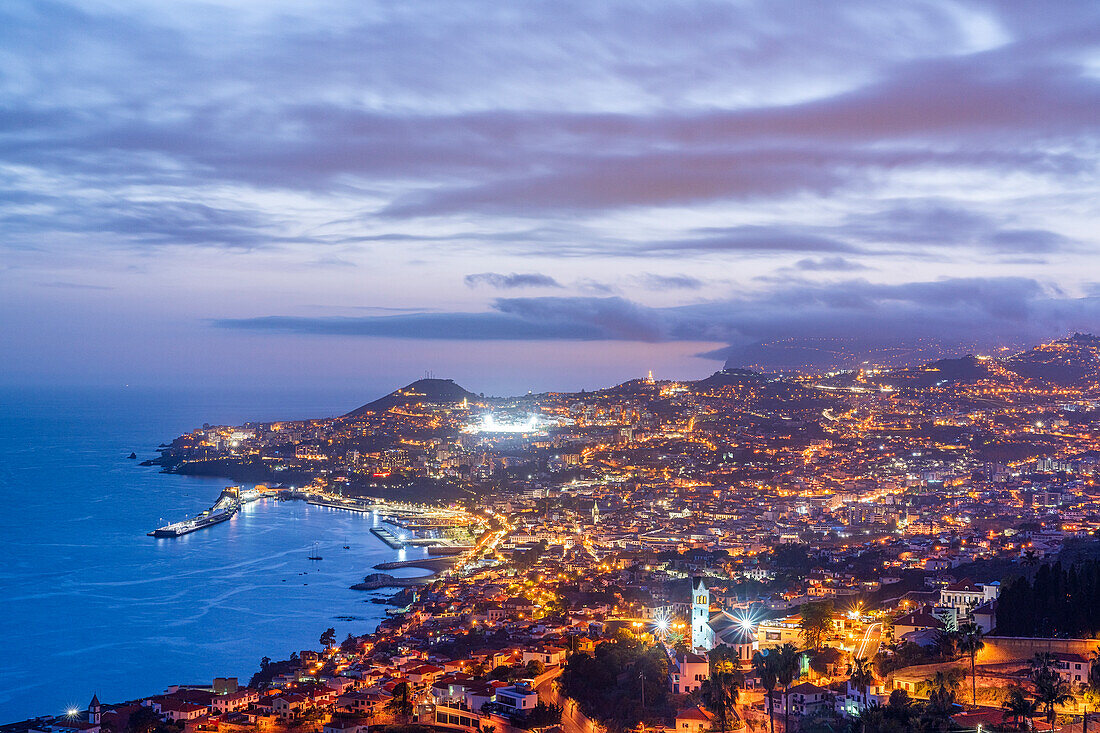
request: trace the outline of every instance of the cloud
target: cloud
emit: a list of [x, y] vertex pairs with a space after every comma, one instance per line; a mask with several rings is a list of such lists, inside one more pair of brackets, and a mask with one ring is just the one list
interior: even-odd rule
[[996, 217], [952, 203], [936, 200], [911, 200], [878, 211], [850, 215], [840, 228], [850, 236], [870, 242], [893, 244], [910, 244], [926, 246], [971, 246], [977, 249], [1008, 255], [1024, 253], [1048, 253], [1072, 249], [1075, 242], [1063, 235], [1049, 230], [1016, 228], [1012, 223], [1016, 216], [1015, 212]]
[[803, 258], [794, 263], [793, 269], [805, 271], [814, 271], [849, 272], [869, 269], [868, 267], [857, 262], [841, 257], [823, 257], [818, 259], [808, 258]]
[[465, 284], [471, 288], [485, 285], [497, 289], [512, 289], [538, 287], [562, 288], [562, 286], [551, 276], [539, 273], [515, 273], [505, 274], [487, 272], [466, 275], [464, 279]]
[[40, 286], [52, 288], [81, 290], [114, 290], [115, 287], [96, 284], [75, 283], [63, 281], [55, 281], [53, 282], [47, 282], [39, 283]]
[[291, 333], [463, 340], [593, 340], [650, 342], [703, 341], [740, 344], [776, 338], [861, 336], [870, 342], [923, 337], [963, 340], [1021, 339], [1068, 330], [1100, 330], [1100, 298], [1069, 298], [1029, 278], [958, 278], [880, 285], [859, 279], [822, 283], [795, 279], [777, 282], [764, 289], [732, 299], [657, 309], [618, 297], [572, 297], [504, 298], [494, 300], [490, 311], [348, 318], [266, 317], [217, 321], [221, 328]]
[[673, 290], [697, 290], [703, 286], [703, 280], [687, 275], [663, 275], [651, 273], [645, 273], [636, 279], [645, 289], [658, 291]]

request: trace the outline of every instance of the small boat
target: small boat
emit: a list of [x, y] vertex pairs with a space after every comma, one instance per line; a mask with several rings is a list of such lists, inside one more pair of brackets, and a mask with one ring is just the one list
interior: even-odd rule
[[308, 557], [307, 559], [315, 561], [319, 561], [323, 559], [317, 552], [317, 544], [318, 543], [314, 542], [314, 547], [313, 554]]
[[348, 544], [347, 543], [347, 539], [345, 536], [345, 544], [343, 545], [343, 549], [347, 550], [350, 549], [350, 545]]

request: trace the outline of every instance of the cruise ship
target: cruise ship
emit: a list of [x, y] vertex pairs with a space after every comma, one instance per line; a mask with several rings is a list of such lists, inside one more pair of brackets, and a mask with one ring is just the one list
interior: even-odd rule
[[240, 508], [242, 500], [241, 487], [227, 487], [221, 493], [213, 506], [198, 516], [161, 527], [147, 533], [147, 535], [157, 538], [167, 538], [178, 537], [231, 519]]

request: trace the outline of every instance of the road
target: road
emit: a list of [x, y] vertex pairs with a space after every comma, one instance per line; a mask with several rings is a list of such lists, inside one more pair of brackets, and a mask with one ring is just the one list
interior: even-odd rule
[[562, 695], [556, 678], [547, 680], [536, 688], [541, 700], [549, 704], [561, 705], [563, 710], [561, 723], [565, 733], [595, 733], [603, 730], [601, 726], [587, 718], [579, 709], [575, 701]]
[[876, 622], [869, 625], [866, 630], [862, 640], [856, 650], [855, 657], [859, 658], [870, 659], [874, 657], [878, 652], [881, 640], [882, 630], [882, 622]]

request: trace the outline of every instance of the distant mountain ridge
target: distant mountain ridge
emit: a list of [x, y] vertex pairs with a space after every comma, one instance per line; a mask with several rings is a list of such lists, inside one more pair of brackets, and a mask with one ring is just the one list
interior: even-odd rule
[[372, 413], [383, 412], [394, 407], [410, 406], [422, 403], [443, 404], [459, 403], [464, 399], [475, 401], [481, 399], [478, 395], [468, 391], [450, 379], [424, 378], [392, 392], [385, 396], [359, 407], [343, 416], [354, 417]]
[[[1057, 385], [1074, 386], [1100, 382], [1100, 337], [1089, 334], [1075, 334], [1007, 356], [976, 356], [972, 354], [926, 361], [918, 365], [896, 368], [868, 376], [866, 382], [918, 387], [944, 383], [967, 383], [1024, 378]], [[414, 382], [343, 415], [350, 418], [425, 403], [438, 404], [456, 404], [465, 399], [475, 403], [485, 402], [481, 396], [467, 390], [450, 379], [425, 378]], [[758, 387], [775, 382], [769, 371], [728, 367], [705, 378], [692, 382], [692, 388], [699, 393], [729, 387]], [[612, 387], [595, 391], [593, 395], [644, 395], [660, 391], [658, 386], [646, 379], [634, 379]], [[854, 380], [854, 371], [832, 378], [837, 385]], [[844, 369], [844, 365], [825, 363], [820, 370]], [[846, 369], [856, 369], [858, 365], [850, 365]]]
[[971, 383], [984, 380], [999, 381], [1014, 379], [1028, 379], [1060, 386], [1082, 386], [1090, 382], [1100, 382], [1100, 338], [1089, 334], [1076, 333], [1071, 336], [1040, 345], [1005, 357], [980, 357], [968, 355], [962, 357], [936, 360], [919, 366], [892, 370], [878, 377], [873, 381], [903, 383], [915, 386], [926, 386], [937, 383]]

